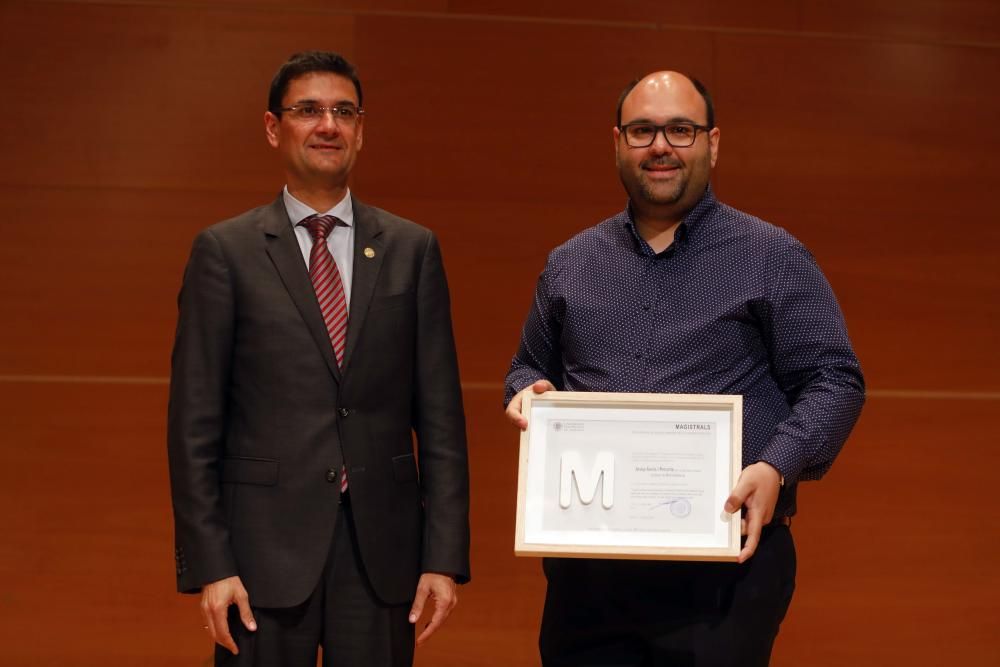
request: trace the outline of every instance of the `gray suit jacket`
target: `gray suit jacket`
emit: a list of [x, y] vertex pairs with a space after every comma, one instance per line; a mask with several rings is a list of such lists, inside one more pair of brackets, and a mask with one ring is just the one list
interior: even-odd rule
[[346, 460], [353, 512], [362, 560], [376, 594], [387, 604], [411, 600], [420, 572], [452, 573], [460, 583], [469, 579], [468, 477], [465, 427], [446, 280], [437, 241], [430, 230], [354, 200], [355, 256], [345, 359], [340, 370], [293, 230], [280, 196], [275, 202], [206, 229], [195, 240], [179, 298], [179, 317], [173, 354], [168, 423], [168, 447], [174, 516], [178, 590], [195, 593], [206, 583], [239, 574], [255, 606], [286, 607], [302, 603], [317, 584], [330, 546], [339, 496], [338, 473]]

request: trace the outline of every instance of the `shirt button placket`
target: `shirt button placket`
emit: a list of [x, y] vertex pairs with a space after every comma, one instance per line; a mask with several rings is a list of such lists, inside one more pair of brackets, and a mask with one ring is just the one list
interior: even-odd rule
[[657, 289], [660, 260], [655, 257], [649, 257], [644, 268], [639, 297], [636, 304], [638, 308], [637, 319], [639, 323], [638, 334], [634, 340], [633, 360], [635, 364], [635, 376], [639, 381], [640, 386], [648, 385], [649, 362], [648, 355], [651, 340], [654, 335], [654, 306]]

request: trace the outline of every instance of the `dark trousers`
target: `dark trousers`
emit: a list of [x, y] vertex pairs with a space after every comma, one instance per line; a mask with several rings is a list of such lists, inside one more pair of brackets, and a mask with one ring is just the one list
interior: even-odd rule
[[579, 559], [545, 559], [544, 568], [548, 584], [540, 637], [542, 664], [547, 667], [765, 667], [769, 662], [772, 646], [794, 592], [796, 565], [795, 549], [789, 527], [778, 525], [766, 527], [756, 554], [745, 564]]
[[412, 667], [415, 631], [408, 621], [410, 605], [388, 606], [381, 603], [374, 595], [360, 562], [349, 505], [344, 504], [338, 512], [333, 542], [323, 574], [314, 592], [302, 605], [286, 609], [252, 608], [259, 629], [250, 633], [242, 625], [235, 606], [230, 607], [229, 625], [240, 652], [237, 656], [217, 645], [215, 663], [217, 667], [316, 667], [318, 652], [322, 647], [322, 667]]

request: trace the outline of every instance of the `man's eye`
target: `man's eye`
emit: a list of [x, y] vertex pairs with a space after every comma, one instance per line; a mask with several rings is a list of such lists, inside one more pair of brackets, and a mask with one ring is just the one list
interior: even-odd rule
[[337, 117], [347, 120], [353, 119], [356, 114], [356, 110], [352, 107], [335, 107], [334, 111]]
[[689, 137], [693, 132], [693, 128], [688, 125], [672, 125], [667, 127], [667, 133], [672, 136], [681, 137]]
[[651, 125], [634, 125], [629, 127], [629, 131], [632, 136], [636, 138], [647, 138], [655, 132], [655, 127]]
[[318, 116], [320, 112], [318, 107], [310, 105], [306, 105], [298, 107], [298, 111], [301, 116], [305, 118], [312, 118]]

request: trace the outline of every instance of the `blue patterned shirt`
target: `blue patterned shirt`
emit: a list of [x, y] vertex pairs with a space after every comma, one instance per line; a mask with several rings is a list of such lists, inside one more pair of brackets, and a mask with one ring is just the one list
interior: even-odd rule
[[718, 202], [711, 188], [677, 228], [672, 246], [658, 255], [638, 234], [629, 209], [581, 233], [553, 251], [539, 279], [534, 300], [506, 380], [505, 402], [538, 379], [549, 379], [559, 390], [576, 391], [737, 394], [744, 396], [743, 465], [764, 461], [779, 469], [786, 482], [776, 508], [776, 516], [789, 516], [795, 512], [795, 485], [799, 479], [818, 479], [828, 470], [858, 418], [864, 399], [864, 380], [834, 294], [808, 249], [784, 230]]

